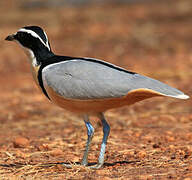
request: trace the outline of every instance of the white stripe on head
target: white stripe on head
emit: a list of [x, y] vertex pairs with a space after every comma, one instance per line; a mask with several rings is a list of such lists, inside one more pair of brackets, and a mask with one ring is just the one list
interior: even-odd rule
[[38, 38], [50, 51], [50, 46], [49, 45], [47, 36], [45, 32], [44, 32], [46, 39], [46, 43], [44, 42], [38, 34], [31, 30], [23, 28], [22, 28], [17, 31], [19, 32], [25, 32], [32, 35], [33, 37]]
[[49, 44], [47, 34], [43, 31], [46, 38], [46, 43], [47, 47], [49, 47], [48, 49], [50, 50], [50, 48]]

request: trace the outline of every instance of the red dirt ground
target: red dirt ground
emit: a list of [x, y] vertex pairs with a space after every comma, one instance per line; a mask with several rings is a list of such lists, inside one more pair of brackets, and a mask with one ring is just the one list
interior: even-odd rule
[[[27, 10], [4, 4], [6, 8], [0, 7], [0, 62], [0, 124], [0, 179], [135, 179], [183, 179], [188, 180], [192, 179], [192, 105], [191, 100], [180, 100], [168, 98], [155, 98], [143, 101], [132, 106], [111, 110], [105, 113], [111, 128], [107, 149], [105, 165], [102, 170], [94, 170], [76, 165], [81, 160], [86, 139], [86, 129], [81, 118], [55, 106], [48, 101], [36, 87], [31, 75], [29, 65], [23, 52], [16, 44], [3, 41], [5, 37], [19, 28], [26, 25], [33, 24], [44, 27], [48, 35], [54, 52], [65, 55], [94, 57], [106, 60], [128, 69], [160, 80], [182, 90], [190, 96], [192, 92], [191, 80], [192, 76], [192, 2], [188, 0], [182, 1], [164, 1], [160, 3], [120, 5], [105, 5], [78, 7], [71, 7]], [[92, 118], [95, 132], [89, 158], [89, 162], [96, 163], [99, 151], [102, 134], [101, 124], [96, 118]], [[75, 164], [71, 170], [62, 166], [62, 162]]]

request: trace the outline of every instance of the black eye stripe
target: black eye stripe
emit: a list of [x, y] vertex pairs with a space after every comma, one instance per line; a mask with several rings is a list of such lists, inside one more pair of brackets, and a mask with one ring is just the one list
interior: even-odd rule
[[20, 38], [24, 38], [27, 37], [27, 34], [22, 32], [18, 32], [16, 35], [16, 37]]
[[15, 34], [16, 39], [21, 41], [34, 40], [40, 40], [38, 38], [33, 36], [30, 34], [26, 32], [17, 32], [16, 36]]
[[28, 48], [32, 50], [35, 50], [38, 46], [42, 44], [40, 40], [38, 39], [40, 38], [35, 37], [30, 34], [26, 32], [17, 32], [16, 36], [15, 34], [15, 39], [24, 47]]
[[48, 39], [45, 33], [41, 28], [35, 26], [33, 27], [26, 27], [19, 29], [15, 36], [15, 39], [23, 46], [32, 50], [35, 50], [40, 49], [46, 47], [49, 51], [51, 50]]

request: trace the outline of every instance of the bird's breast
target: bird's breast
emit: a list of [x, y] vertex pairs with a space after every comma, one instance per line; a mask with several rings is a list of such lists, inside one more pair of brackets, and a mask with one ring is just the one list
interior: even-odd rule
[[38, 74], [40, 66], [33, 66], [31, 63], [31, 67], [32, 75], [33, 77], [35, 82], [40, 89], [39, 85], [38, 76]]

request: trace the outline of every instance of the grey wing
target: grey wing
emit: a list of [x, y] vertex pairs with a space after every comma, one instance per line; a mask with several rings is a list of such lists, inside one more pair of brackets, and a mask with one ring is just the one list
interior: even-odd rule
[[43, 84], [48, 87], [52, 89], [61, 96], [71, 99], [79, 99], [84, 100], [93, 99], [116, 98], [120, 97], [125, 96], [130, 92], [134, 90], [143, 89], [147, 90], [152, 90], [163, 95], [168, 96], [179, 98], [186, 96], [180, 91], [156, 80], [140, 75], [136, 73], [131, 73], [125, 70], [111, 64], [105, 63], [98, 63], [101, 61], [95, 61], [83, 60], [79, 59], [77, 60], [73, 60], [65, 61], [58, 63], [50, 65], [44, 68], [42, 72]]

